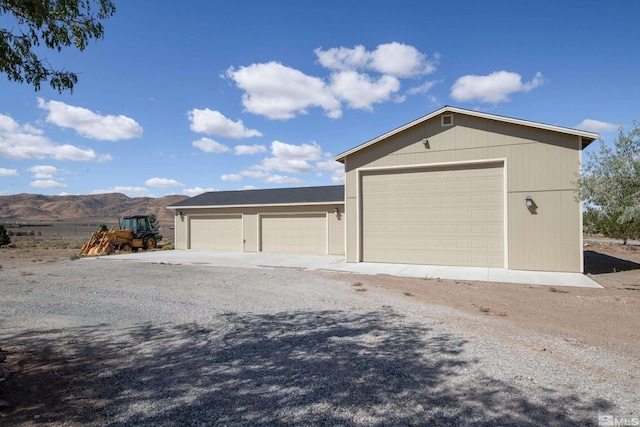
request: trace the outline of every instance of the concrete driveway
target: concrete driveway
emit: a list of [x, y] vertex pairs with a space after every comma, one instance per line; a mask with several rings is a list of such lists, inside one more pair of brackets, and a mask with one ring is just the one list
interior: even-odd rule
[[[346, 263], [343, 256], [270, 253], [247, 253], [192, 250], [169, 250], [112, 255], [97, 258], [116, 261], [131, 260], [155, 263], [207, 265], [232, 267], [255, 268], [285, 267], [312, 270], [338, 271], [351, 273], [375, 275], [379, 274], [403, 277], [500, 282], [540, 285], [603, 288], [599, 284], [584, 274], [575, 273], [511, 270], [496, 268], [439, 266], [377, 263]], [[84, 258], [88, 261], [95, 258]]]

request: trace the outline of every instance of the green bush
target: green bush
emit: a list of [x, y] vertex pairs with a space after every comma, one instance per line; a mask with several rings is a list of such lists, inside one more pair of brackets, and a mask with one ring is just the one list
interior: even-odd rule
[[162, 248], [162, 250], [174, 250], [174, 248], [173, 244], [168, 244], [170, 245], [164, 245]]
[[640, 221], [632, 220], [625, 220], [621, 211], [610, 213], [606, 213], [598, 209], [590, 207], [586, 209], [583, 215], [583, 231], [587, 234], [600, 234], [615, 239], [623, 240], [623, 244], [626, 244], [628, 239], [638, 239], [640, 236]]
[[4, 225], [0, 223], [0, 246], [8, 245], [11, 243], [11, 239], [8, 234]]

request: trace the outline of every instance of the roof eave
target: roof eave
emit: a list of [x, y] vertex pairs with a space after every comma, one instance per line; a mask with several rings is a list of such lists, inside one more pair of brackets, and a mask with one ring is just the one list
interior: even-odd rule
[[202, 209], [206, 208], [210, 209], [233, 208], [265, 207], [275, 207], [298, 206], [328, 205], [337, 204], [343, 204], [346, 202], [343, 200], [338, 200], [334, 201], [303, 202], [299, 203], [294, 202], [288, 203], [272, 203], [242, 204], [220, 205], [201, 205], [179, 206], [172, 205], [166, 208], [175, 210], [180, 209]]
[[[395, 129], [373, 139], [357, 146], [334, 157], [334, 160], [344, 163], [344, 159], [348, 156], [378, 142], [412, 127], [426, 121], [445, 113], [455, 113], [478, 117], [490, 120], [500, 121], [502, 122], [531, 127], [578, 136], [583, 138], [583, 149], [600, 136], [596, 133], [552, 125], [546, 124], [508, 117], [468, 110], [456, 107], [445, 106], [433, 112]], [[585, 139], [589, 141], [584, 145]]]

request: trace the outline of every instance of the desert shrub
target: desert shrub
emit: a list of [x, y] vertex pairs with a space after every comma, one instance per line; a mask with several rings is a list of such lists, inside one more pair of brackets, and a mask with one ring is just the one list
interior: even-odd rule
[[0, 246], [8, 245], [11, 243], [11, 239], [8, 234], [4, 225], [0, 223]]
[[601, 212], [595, 208], [589, 207], [583, 213], [583, 232], [586, 234], [602, 234], [601, 226], [602, 216]]
[[164, 245], [162, 248], [162, 250], [173, 250], [174, 248], [173, 244], [168, 244], [170, 245]]
[[623, 220], [623, 213], [620, 211], [608, 214], [598, 209], [590, 207], [583, 214], [583, 231], [588, 234], [601, 234], [611, 238], [623, 240], [623, 243], [626, 244], [628, 239], [636, 239], [640, 237], [640, 222], [633, 219]]

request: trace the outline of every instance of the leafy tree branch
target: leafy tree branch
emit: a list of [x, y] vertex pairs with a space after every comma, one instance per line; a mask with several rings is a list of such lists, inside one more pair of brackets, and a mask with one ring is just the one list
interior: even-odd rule
[[632, 129], [626, 134], [620, 129], [612, 147], [608, 146], [601, 140], [599, 150], [590, 153], [583, 169], [583, 173], [578, 182], [580, 198], [591, 207], [598, 210], [598, 214], [593, 216], [602, 222], [601, 232], [610, 237], [623, 239], [626, 244], [627, 239], [640, 237], [640, 123], [634, 120]]
[[60, 52], [63, 48], [73, 46], [82, 52], [92, 40], [99, 40], [103, 38], [104, 28], [100, 21], [111, 17], [115, 12], [115, 6], [111, 0], [0, 0], [0, 16], [7, 15], [13, 16], [15, 25], [0, 28], [0, 72], [6, 74], [8, 80], [33, 85], [36, 91], [40, 90], [42, 82], [48, 81], [51, 87], [61, 93], [66, 90], [72, 91], [79, 78], [75, 73], [61, 69], [53, 69], [46, 59], [41, 59], [34, 50], [42, 44], [49, 49]]

